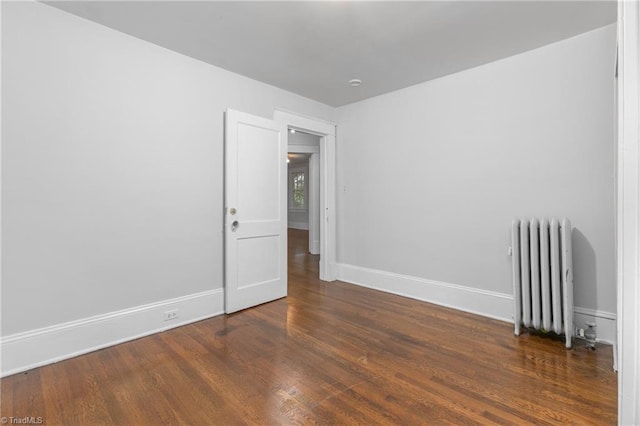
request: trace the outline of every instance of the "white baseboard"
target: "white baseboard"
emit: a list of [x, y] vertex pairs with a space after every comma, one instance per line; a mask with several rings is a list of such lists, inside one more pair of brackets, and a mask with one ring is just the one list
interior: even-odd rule
[[597, 341], [599, 342], [614, 345], [616, 340], [616, 314], [608, 312], [595, 310], [579, 307], [574, 307], [574, 325], [576, 329], [587, 329], [586, 322], [596, 322], [596, 327]]
[[[507, 322], [513, 323], [513, 295], [501, 293], [405, 275], [345, 264], [337, 264], [338, 280], [358, 285], [447, 307]], [[587, 321], [595, 321], [597, 325], [598, 342], [613, 344], [616, 334], [616, 317], [614, 313], [575, 307], [574, 322], [577, 328], [584, 328]]]
[[511, 295], [436, 281], [383, 271], [343, 264], [337, 264], [338, 279], [342, 281], [436, 304], [443, 306], [508, 322], [513, 322], [512, 316], [513, 312], [513, 299]]
[[311, 247], [310, 253], [315, 255], [320, 254], [320, 241], [318, 240], [316, 240], [311, 242]]
[[309, 225], [308, 223], [300, 222], [288, 222], [288, 228], [303, 230], [309, 230]]
[[[224, 289], [218, 289], [162, 301], [88, 318], [7, 336], [0, 339], [0, 345], [2, 353], [2, 363], [0, 377], [3, 377], [87, 353], [110, 346], [222, 314], [224, 310]], [[163, 313], [169, 310], [178, 310], [178, 318], [165, 322]]]

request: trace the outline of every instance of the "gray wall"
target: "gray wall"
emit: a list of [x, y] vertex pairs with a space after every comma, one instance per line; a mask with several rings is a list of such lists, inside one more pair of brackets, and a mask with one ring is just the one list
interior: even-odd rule
[[510, 262], [507, 252], [512, 216], [568, 216], [574, 224], [575, 306], [615, 313], [616, 305], [614, 274], [614, 74], [616, 26], [611, 25], [579, 36], [483, 66], [337, 109], [338, 133], [338, 263], [374, 269], [511, 295]]
[[[271, 118], [274, 107], [334, 121], [334, 109], [175, 53], [39, 3], [6, 3], [2, 3], [2, 209], [2, 336], [222, 287], [222, 170], [223, 110], [231, 108]], [[509, 224], [513, 216], [569, 216], [574, 225], [576, 305], [615, 313], [613, 225], [613, 77], [616, 27], [610, 26], [562, 42], [450, 76], [338, 109], [338, 251], [339, 262], [510, 294]]]
[[332, 121], [333, 108], [203, 63], [36, 2], [2, 3], [2, 230], [2, 336], [222, 287], [222, 210], [223, 112], [227, 107], [271, 118], [275, 106]]

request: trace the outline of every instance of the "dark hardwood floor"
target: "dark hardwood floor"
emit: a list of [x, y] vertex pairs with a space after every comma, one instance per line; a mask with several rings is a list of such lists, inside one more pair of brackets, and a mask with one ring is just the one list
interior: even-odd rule
[[327, 283], [318, 280], [318, 257], [306, 254], [306, 231], [290, 231], [289, 297], [231, 315], [214, 318], [2, 379], [0, 414], [5, 417], [41, 416], [46, 424], [84, 425], [235, 424], [457, 424], [615, 424], [617, 407], [616, 375], [612, 370], [612, 347], [600, 345], [596, 351], [587, 350], [579, 339], [572, 350], [566, 350], [561, 341], [534, 335], [515, 337], [509, 324], [339, 282]]

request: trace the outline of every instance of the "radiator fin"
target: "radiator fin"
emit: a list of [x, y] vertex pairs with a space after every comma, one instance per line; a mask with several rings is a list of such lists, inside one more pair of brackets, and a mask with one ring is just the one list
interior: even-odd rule
[[550, 220], [543, 218], [523, 219], [515, 218], [512, 223], [512, 276], [514, 291], [514, 333], [519, 336], [521, 326], [565, 335], [565, 347], [570, 348], [573, 335], [573, 279], [571, 241], [571, 225], [569, 220], [565, 218], [560, 221], [554, 218]]

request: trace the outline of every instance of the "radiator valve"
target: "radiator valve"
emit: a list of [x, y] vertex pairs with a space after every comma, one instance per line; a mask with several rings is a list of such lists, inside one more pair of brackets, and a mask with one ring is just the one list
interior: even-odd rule
[[596, 323], [594, 322], [587, 322], [586, 324], [587, 328], [584, 330], [584, 334], [587, 341], [587, 347], [590, 349], [595, 350], [596, 348], [596, 341], [597, 337], [596, 332]]

